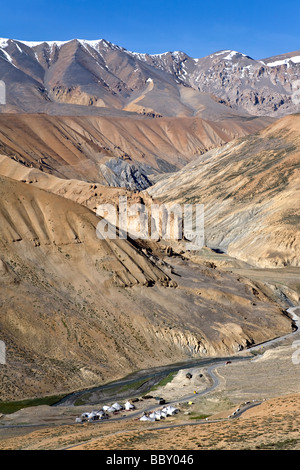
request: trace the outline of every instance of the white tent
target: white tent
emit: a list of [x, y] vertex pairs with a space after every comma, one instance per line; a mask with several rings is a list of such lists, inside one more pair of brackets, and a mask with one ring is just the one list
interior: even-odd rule
[[94, 421], [99, 419], [99, 415], [98, 417], [97, 412], [94, 411], [88, 414], [88, 420], [91, 421], [89, 422]]
[[167, 414], [167, 416], [170, 416], [175, 414], [179, 411], [177, 409], [169, 405], [170, 406], [168, 406], [164, 408], [163, 408], [162, 412]]
[[102, 411], [108, 411], [108, 410], [110, 407], [106, 405], [104, 405], [102, 409], [104, 410]]
[[140, 421], [149, 421], [153, 422], [155, 421], [155, 417], [150, 417], [150, 414], [149, 416], [143, 415], [140, 419]]
[[135, 409], [135, 406], [128, 401], [125, 403], [125, 410], [127, 410], [127, 411]]
[[143, 415], [140, 419], [140, 421], [150, 421], [150, 417], [149, 419], [146, 415]]
[[155, 415], [156, 420], [160, 420], [165, 418], [167, 416], [161, 411], [157, 411], [156, 410]]
[[117, 411], [119, 411], [123, 409], [123, 408], [120, 404], [116, 403], [115, 402], [112, 406], [112, 408], [113, 408]]
[[99, 416], [100, 419], [106, 418], [107, 416], [106, 412], [103, 410], [101, 410], [97, 412], [96, 415]]
[[117, 410], [113, 407], [109, 407], [106, 411], [110, 412], [114, 412]]

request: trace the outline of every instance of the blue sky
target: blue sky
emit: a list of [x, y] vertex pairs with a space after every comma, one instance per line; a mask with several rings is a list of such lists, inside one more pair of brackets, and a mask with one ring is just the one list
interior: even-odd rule
[[163, 1], [153, 0], [104, 0], [95, 1], [89, 0], [56, 1], [32, 0], [27, 1], [21, 0], [7, 1], [0, 3], [0, 37], [36, 41], [42, 40], [95, 39], [103, 38], [134, 52], [159, 53], [168, 51], [181, 50], [193, 57], [201, 57], [222, 49], [231, 49], [239, 51], [258, 59], [300, 49], [300, 30], [299, 26], [300, 10], [300, 0], [274, 1], [253, 0], [248, 3], [234, 1], [168, 0]]

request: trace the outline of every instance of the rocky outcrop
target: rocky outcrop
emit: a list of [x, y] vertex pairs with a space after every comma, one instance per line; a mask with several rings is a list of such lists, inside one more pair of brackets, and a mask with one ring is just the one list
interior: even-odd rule
[[146, 54], [137, 56], [142, 60], [158, 68], [166, 70], [169, 74], [174, 75], [183, 83], [199, 91], [212, 94], [218, 102], [232, 109], [243, 111], [253, 115], [267, 115], [277, 117], [300, 111], [300, 51], [262, 60], [256, 60], [239, 52], [227, 50], [215, 53], [201, 59], [193, 59], [182, 52], [162, 54], [155, 56], [150, 56]]
[[261, 267], [300, 266], [299, 207], [298, 202], [299, 196], [300, 120], [299, 115], [282, 118], [258, 134], [237, 140], [219, 149], [210, 151], [175, 174], [166, 176], [147, 190], [150, 195], [167, 204], [182, 203], [204, 204], [205, 220], [205, 243], [212, 248], [218, 248], [236, 258]]

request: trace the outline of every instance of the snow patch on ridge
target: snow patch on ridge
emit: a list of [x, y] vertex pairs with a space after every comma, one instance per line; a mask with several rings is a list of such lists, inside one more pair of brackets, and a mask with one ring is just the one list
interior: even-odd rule
[[9, 39], [5, 38], [0, 38], [0, 48], [4, 48], [8, 46], [8, 43]]
[[70, 41], [40, 41], [38, 42], [32, 41], [14, 40], [21, 43], [29, 47], [35, 47], [45, 43], [51, 47], [55, 46], [56, 44], [59, 48], [60, 47]]
[[4, 55], [5, 56], [4, 60], [8, 61], [12, 65], [16, 68], [17, 68], [14, 64], [11, 57], [6, 51], [2, 49], [1, 51]]
[[[50, 41], [46, 40], [40, 41], [27, 41], [15, 39], [11, 40], [25, 45], [31, 48], [36, 47], [40, 45], [45, 44], [49, 45], [51, 48], [56, 45], [58, 47], [60, 47], [72, 41], [73, 39], [68, 40], [64, 41]], [[80, 39], [76, 39], [78, 42], [84, 45], [88, 45], [93, 48], [95, 48], [99, 47], [99, 43], [101, 43], [102, 42], [104, 46], [109, 47], [114, 47], [120, 49], [120, 47], [113, 44], [103, 39], [91, 40]], [[7, 47], [9, 39], [4, 38], [0, 38], [0, 48]]]
[[289, 58], [280, 60], [278, 60], [273, 62], [267, 63], [264, 64], [271, 67], [274, 67], [283, 65], [287, 65], [289, 66], [291, 62], [295, 64], [296, 64], [300, 63], [300, 56], [297, 56]]
[[246, 57], [246, 55], [242, 53], [235, 51], [230, 51], [230, 52], [225, 58], [224, 56], [224, 60], [232, 60], [233, 57], [237, 55], [242, 55], [240, 56]]

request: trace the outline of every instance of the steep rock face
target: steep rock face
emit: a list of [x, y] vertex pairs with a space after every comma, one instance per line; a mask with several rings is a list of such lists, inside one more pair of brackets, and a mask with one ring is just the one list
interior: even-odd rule
[[[300, 77], [300, 71], [299, 62], [292, 59], [283, 64], [270, 59], [263, 61], [256, 61], [242, 54], [227, 51], [223, 54], [217, 55], [197, 61], [197, 67], [201, 72], [195, 71], [191, 79], [191, 83], [203, 91], [209, 90], [234, 109], [243, 109], [251, 114], [262, 115], [280, 116], [299, 111], [300, 102], [297, 98], [297, 91], [300, 87], [296, 82]], [[299, 59], [300, 53], [295, 53], [295, 57]]]
[[166, 176], [147, 191], [151, 196], [169, 204], [178, 203], [204, 203], [205, 219], [205, 241], [208, 246], [222, 249], [232, 256], [262, 267], [290, 266], [300, 266], [299, 209], [299, 201], [300, 116], [296, 115], [283, 118], [259, 133], [236, 140], [219, 149], [210, 151], [173, 175]]
[[217, 52], [206, 57], [194, 60], [182, 52], [161, 54], [156, 56], [138, 55], [139, 59], [144, 61], [177, 77], [181, 81], [199, 91], [212, 94], [218, 102], [241, 112], [245, 111], [254, 115], [280, 116], [300, 111], [300, 51], [261, 60], [255, 60], [244, 54], [234, 51], [227, 50]]

